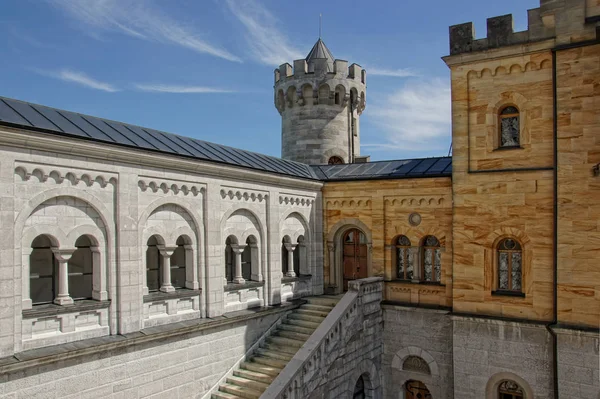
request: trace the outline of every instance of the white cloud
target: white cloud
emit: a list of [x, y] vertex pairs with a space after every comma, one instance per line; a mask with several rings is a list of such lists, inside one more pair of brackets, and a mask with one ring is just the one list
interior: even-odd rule
[[82, 72], [67, 69], [63, 69], [58, 71], [51, 71], [39, 69], [31, 69], [35, 72], [42, 75], [47, 76], [64, 81], [74, 83], [87, 88], [99, 90], [107, 92], [117, 92], [121, 90], [113, 85], [108, 83], [99, 81]]
[[[149, 1], [143, 0], [46, 0], [66, 11], [69, 15], [85, 25], [84, 29], [88, 32], [90, 28], [121, 33], [144, 40], [176, 45], [190, 49], [199, 53], [203, 53], [231, 61], [241, 62], [241, 59], [219, 46], [202, 39], [193, 29], [165, 15], [163, 10], [159, 10], [152, 7]], [[89, 34], [96, 34], [94, 30]]]
[[196, 86], [164, 85], [166, 84], [136, 84], [135, 86], [138, 90], [146, 92], [168, 93], [185, 94], [213, 93], [233, 93], [234, 91], [225, 89]]
[[362, 147], [378, 150], [398, 149], [412, 151], [421, 151], [430, 150], [443, 151], [447, 150], [444, 138], [449, 138], [451, 133], [451, 96], [450, 87], [446, 80], [439, 79], [415, 80], [406, 83], [403, 87], [376, 104], [370, 104], [369, 120], [380, 127], [386, 134], [386, 141], [379, 143], [364, 143]]
[[415, 77], [420, 75], [413, 70], [408, 68], [391, 69], [387, 69], [372, 67], [366, 67], [367, 72], [369, 76], [376, 76], [397, 77], [401, 78], [408, 77]]
[[253, 57], [258, 61], [264, 64], [277, 66], [283, 63], [304, 58], [301, 52], [290, 43], [286, 35], [277, 28], [278, 20], [273, 14], [257, 1], [253, 0], [226, 0], [226, 4], [231, 12], [244, 26], [247, 31], [246, 39], [246, 43]]

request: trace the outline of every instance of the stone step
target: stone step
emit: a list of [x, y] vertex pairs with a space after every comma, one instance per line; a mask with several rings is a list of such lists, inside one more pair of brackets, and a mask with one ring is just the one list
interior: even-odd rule
[[307, 321], [319, 324], [323, 321], [325, 317], [321, 317], [317, 316], [302, 314], [295, 312], [294, 312], [289, 315], [288, 316], [289, 319], [293, 319], [298, 320]]
[[290, 353], [272, 350], [267, 349], [263, 348], [258, 348], [255, 353], [261, 356], [269, 357], [280, 360], [284, 361], [288, 361], [292, 359], [294, 355]]
[[321, 311], [317, 310], [305, 309], [302, 307], [300, 308], [295, 310], [294, 313], [299, 314], [304, 314], [304, 315], [321, 317], [326, 318], [329, 312], [327, 311]]
[[239, 396], [230, 394], [225, 392], [220, 392], [220, 391], [211, 394], [211, 399], [244, 399], [244, 398]]
[[320, 323], [309, 321], [297, 319], [293, 319], [288, 317], [283, 323], [283, 324], [287, 324], [306, 328], [315, 329], [319, 326]]
[[318, 296], [320, 297], [310, 297], [302, 298], [305, 300], [310, 304], [317, 305], [334, 307], [339, 301], [339, 299], [332, 297]]
[[248, 399], [259, 399], [262, 393], [262, 392], [256, 390], [227, 383], [220, 385], [219, 391], [227, 393]]
[[270, 375], [261, 373], [259, 372], [242, 369], [238, 369], [233, 372], [233, 375], [255, 381], [264, 383], [268, 385], [273, 381], [275, 377]]
[[295, 325], [291, 324], [283, 323], [278, 326], [279, 331], [280, 330], [291, 331], [309, 335], [310, 337], [315, 330], [315, 328], [309, 328]]
[[304, 341], [302, 341], [294, 339], [275, 336], [271, 336], [266, 339], [267, 344], [268, 343], [273, 343], [280, 346], [288, 346], [296, 348], [296, 350], [300, 348], [304, 343]]
[[271, 357], [267, 357], [258, 355], [257, 356], [253, 356], [250, 360], [252, 362], [272, 367], [282, 369], [287, 365], [288, 361], [284, 360], [276, 359]]
[[333, 306], [326, 306], [308, 303], [303, 305], [299, 308], [304, 309], [320, 311], [323, 311], [328, 313], [335, 307]]
[[264, 374], [275, 377], [280, 373], [281, 369], [268, 366], [252, 362], [242, 362], [240, 366], [243, 369], [255, 372]]
[[309, 334], [305, 334], [292, 331], [287, 331], [282, 329], [275, 332], [274, 331], [274, 336], [279, 336], [281, 337], [293, 339], [305, 342], [310, 336]]
[[269, 351], [273, 351], [286, 353], [292, 355], [292, 356], [296, 354], [299, 348], [298, 347], [294, 347], [287, 345], [283, 345], [272, 342], [266, 342], [261, 345], [261, 349], [262, 348]]
[[256, 390], [260, 392], [264, 392], [267, 388], [269, 384], [242, 377], [236, 376], [235, 375], [227, 378], [227, 383], [238, 386], [243, 387], [247, 387]]

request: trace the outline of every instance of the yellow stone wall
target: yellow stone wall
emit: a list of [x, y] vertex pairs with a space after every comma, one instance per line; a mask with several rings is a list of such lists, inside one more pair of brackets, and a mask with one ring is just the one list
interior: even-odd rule
[[[386, 282], [385, 299], [408, 303], [451, 307], [452, 287], [452, 241], [451, 237], [452, 215], [452, 184], [450, 178], [424, 178], [419, 179], [381, 180], [350, 182], [326, 183], [323, 188], [324, 218], [324, 241], [327, 242], [334, 229], [344, 220], [360, 220], [372, 233], [371, 276], [384, 276]], [[418, 284], [395, 281], [396, 277], [392, 246], [394, 238], [402, 234], [410, 238], [412, 246], [417, 246], [421, 239], [427, 235], [435, 235], [440, 241], [442, 248], [442, 273], [441, 284]], [[326, 246], [324, 271], [326, 288], [329, 284], [330, 265]], [[415, 212], [421, 214], [421, 223], [417, 226], [412, 226], [409, 222], [409, 215]]]
[[558, 130], [559, 167], [558, 172], [559, 203], [558, 244], [558, 298], [559, 322], [571, 324], [582, 324], [597, 328], [600, 324], [600, 177], [593, 175], [592, 168], [600, 162], [600, 44], [588, 47], [557, 52]]
[[[544, 51], [531, 55], [506, 57], [451, 66], [453, 113], [454, 269], [453, 307], [455, 311], [536, 320], [552, 320], [553, 234], [553, 104], [551, 52]], [[499, 240], [509, 236], [518, 239], [523, 247], [523, 287], [525, 298], [493, 295], [497, 287], [496, 256], [495, 247]], [[520, 111], [521, 149], [497, 150], [499, 134], [498, 113], [506, 105], [516, 105]]]

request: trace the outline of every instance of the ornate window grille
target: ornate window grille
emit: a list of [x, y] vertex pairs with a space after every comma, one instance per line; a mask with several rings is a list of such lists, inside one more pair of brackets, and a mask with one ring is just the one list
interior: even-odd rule
[[513, 381], [508, 380], [501, 382], [498, 388], [498, 399], [524, 399], [524, 394], [523, 389], [516, 383]]
[[344, 163], [343, 159], [337, 156], [333, 156], [329, 158], [328, 164], [331, 165], [337, 165], [344, 164]]
[[499, 243], [497, 248], [498, 254], [498, 290], [503, 291], [509, 291], [522, 292], [522, 248], [519, 242], [511, 238], [506, 238]]
[[501, 110], [499, 117], [499, 146], [505, 148], [516, 147], [520, 147], [520, 114], [518, 109], [513, 106], [507, 106]]
[[397, 278], [399, 279], [412, 280], [414, 272], [413, 269], [413, 262], [411, 250], [411, 243], [407, 236], [402, 235], [397, 238], [395, 245], [396, 252], [397, 272]]
[[421, 280], [428, 282], [441, 282], [441, 249], [439, 240], [434, 236], [426, 236], [423, 241], [422, 251], [421, 274]]

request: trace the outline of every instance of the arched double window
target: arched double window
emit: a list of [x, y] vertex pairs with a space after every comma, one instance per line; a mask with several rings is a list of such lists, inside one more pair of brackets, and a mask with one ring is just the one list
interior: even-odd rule
[[506, 106], [500, 111], [499, 118], [499, 147], [503, 148], [518, 147], [520, 146], [520, 114], [518, 108], [514, 106]]
[[505, 380], [500, 383], [498, 387], [498, 399], [524, 399], [524, 391], [518, 384], [513, 381]]
[[146, 285], [149, 292], [161, 291], [166, 292], [186, 288], [186, 284], [188, 267], [192, 267], [190, 263], [193, 258], [190, 240], [185, 236], [178, 237], [174, 246], [166, 247], [163, 238], [158, 235], [153, 235], [147, 240], [146, 259]]
[[413, 262], [411, 248], [411, 243], [408, 237], [401, 235], [396, 239], [395, 246], [396, 257], [397, 275], [397, 279], [412, 280], [414, 276]]
[[425, 236], [422, 242], [421, 261], [421, 280], [428, 282], [441, 282], [441, 246], [439, 240], [434, 236]]
[[512, 238], [505, 238], [499, 242], [497, 247], [498, 265], [498, 290], [503, 291], [522, 292], [522, 246], [518, 241]]

